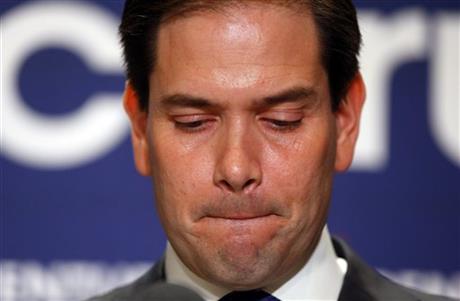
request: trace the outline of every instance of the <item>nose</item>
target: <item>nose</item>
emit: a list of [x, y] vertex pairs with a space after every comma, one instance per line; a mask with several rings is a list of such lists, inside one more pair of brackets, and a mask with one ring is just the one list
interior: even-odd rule
[[262, 170], [260, 164], [260, 151], [255, 138], [250, 132], [240, 128], [239, 130], [228, 131], [226, 134], [221, 136], [218, 147], [216, 148], [217, 154], [217, 159], [214, 174], [214, 184], [226, 192], [239, 193], [249, 193], [259, 186], [262, 180]]

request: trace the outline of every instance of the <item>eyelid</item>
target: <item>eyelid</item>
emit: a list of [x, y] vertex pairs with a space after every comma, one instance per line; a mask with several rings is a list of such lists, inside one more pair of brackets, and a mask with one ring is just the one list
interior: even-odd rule
[[210, 127], [212, 123], [216, 121], [216, 117], [208, 114], [189, 114], [185, 115], [175, 115], [170, 117], [175, 127], [180, 130], [187, 133], [191, 133], [200, 132]]
[[303, 118], [304, 118], [304, 114], [301, 112], [297, 111], [273, 110], [275, 111], [270, 111], [260, 114], [260, 118], [264, 120], [276, 120], [289, 122], [292, 121], [297, 121]]
[[203, 121], [211, 119], [210, 115], [204, 114], [189, 114], [185, 115], [176, 115], [172, 116], [172, 118], [175, 122], [184, 123], [191, 123], [199, 121]]
[[258, 119], [262, 121], [269, 129], [278, 132], [285, 132], [285, 133], [293, 131], [300, 127], [306, 115], [302, 111], [296, 110], [286, 110], [274, 109], [276, 110], [271, 110], [260, 114]]

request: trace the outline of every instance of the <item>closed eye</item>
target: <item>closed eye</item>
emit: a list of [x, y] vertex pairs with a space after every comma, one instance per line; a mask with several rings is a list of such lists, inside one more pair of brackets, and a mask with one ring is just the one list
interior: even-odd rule
[[201, 126], [202, 126], [205, 121], [201, 120], [197, 121], [189, 122], [183, 122], [175, 121], [175, 123], [176, 127], [183, 128], [197, 128]]
[[207, 116], [195, 115], [191, 115], [193, 116], [178, 116], [172, 119], [176, 128], [182, 131], [187, 132], [196, 132], [201, 131], [206, 129], [216, 120], [212, 118], [208, 118]]
[[262, 122], [263, 121], [269, 125], [272, 129], [280, 131], [288, 131], [293, 130], [297, 128], [301, 125], [303, 118], [298, 119], [294, 120], [282, 120], [266, 118], [262, 118]]

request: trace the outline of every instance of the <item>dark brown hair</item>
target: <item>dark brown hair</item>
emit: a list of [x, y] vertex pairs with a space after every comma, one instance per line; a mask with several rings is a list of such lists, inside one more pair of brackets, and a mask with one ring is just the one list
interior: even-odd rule
[[149, 83], [149, 78], [155, 63], [155, 54], [157, 35], [160, 25], [172, 18], [180, 17], [192, 12], [204, 10], [216, 10], [232, 4], [242, 4], [250, 2], [256, 2], [287, 6], [297, 10], [301, 9], [313, 16], [319, 35], [322, 59], [322, 63], [328, 75], [329, 84], [333, 110], [336, 110], [341, 100], [344, 96], [351, 81], [359, 69], [358, 58], [361, 42], [361, 36], [357, 20], [356, 10], [351, 0], [218, 0], [127, 0], [124, 9], [119, 29], [126, 67], [126, 75], [133, 87], [139, 98], [141, 108], [146, 111], [148, 107]]

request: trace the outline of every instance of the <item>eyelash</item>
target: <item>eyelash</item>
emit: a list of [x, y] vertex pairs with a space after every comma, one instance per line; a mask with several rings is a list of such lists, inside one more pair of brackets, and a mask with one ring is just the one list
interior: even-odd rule
[[[271, 119], [267, 118], [260, 119], [269, 124], [271, 129], [280, 132], [289, 132], [294, 130], [298, 128], [301, 124], [303, 119], [294, 120], [292, 121]], [[203, 119], [205, 120], [200, 120], [189, 122], [183, 122], [175, 121], [175, 127], [185, 132], [194, 133], [202, 131], [207, 128], [206, 124], [214, 121], [210, 119]]]
[[210, 123], [214, 121], [210, 119], [202, 119], [204, 120], [199, 120], [188, 122], [183, 122], [175, 121], [175, 127], [183, 131], [192, 133], [193, 132], [198, 132], [206, 129], [206, 126], [203, 126], [207, 123]]
[[279, 120], [275, 119], [263, 118], [262, 120], [265, 122], [269, 123], [271, 128], [274, 130], [283, 132], [287, 132], [292, 131], [298, 128], [301, 124], [303, 119], [292, 120]]

